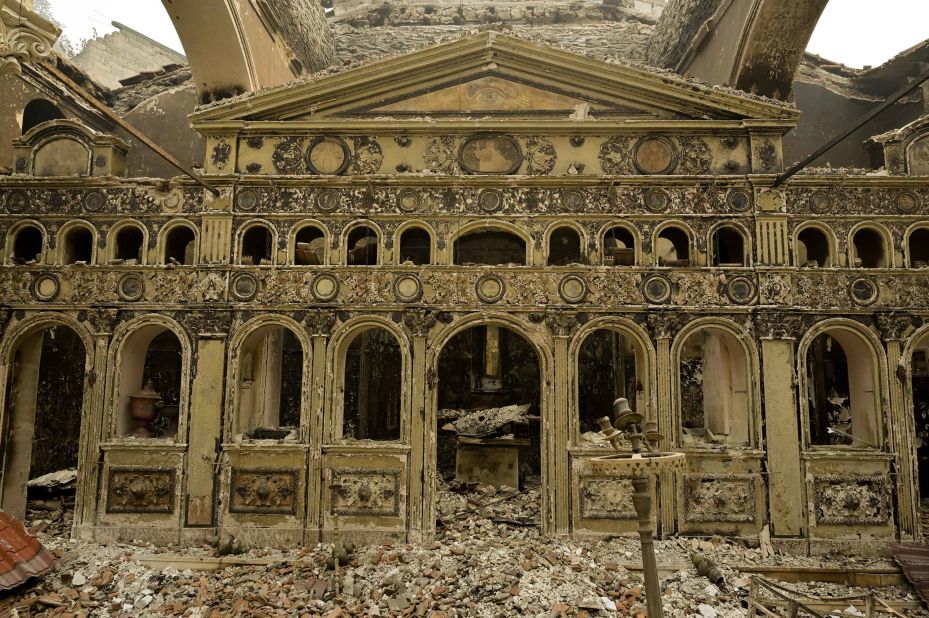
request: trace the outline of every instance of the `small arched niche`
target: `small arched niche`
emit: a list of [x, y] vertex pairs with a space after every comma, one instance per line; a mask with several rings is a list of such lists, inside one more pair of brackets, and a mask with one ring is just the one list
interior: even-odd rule
[[636, 242], [635, 237], [630, 230], [622, 226], [614, 226], [606, 230], [603, 236], [603, 257], [604, 265], [609, 266], [634, 266], [636, 262]]
[[232, 433], [250, 439], [271, 439], [298, 440], [302, 417], [304, 352], [301, 342], [289, 328], [276, 325], [268, 325], [255, 330], [246, 337], [239, 350], [235, 420]]
[[917, 228], [911, 232], [908, 238], [908, 248], [909, 264], [910, 268], [924, 269], [929, 267], [929, 228]]
[[87, 265], [91, 264], [93, 260], [94, 244], [94, 234], [91, 229], [83, 225], [78, 225], [68, 228], [62, 240], [62, 265], [71, 265], [80, 264]]
[[402, 232], [400, 239], [400, 250], [399, 261], [401, 264], [424, 265], [429, 265], [432, 261], [431, 248], [432, 244], [432, 240], [428, 231], [419, 227], [410, 227]]
[[829, 241], [824, 231], [813, 227], [807, 227], [798, 233], [796, 246], [798, 266], [808, 268], [824, 268], [832, 266], [831, 254]]
[[164, 243], [164, 248], [163, 263], [167, 265], [193, 265], [195, 261], [196, 249], [196, 234], [194, 230], [187, 225], [175, 225], [168, 230], [165, 236]]
[[454, 265], [527, 265], [527, 251], [526, 242], [518, 236], [508, 231], [496, 229], [484, 229], [466, 234], [456, 239], [454, 245]]
[[597, 434], [600, 430], [597, 420], [606, 416], [613, 420], [613, 404], [616, 399], [623, 398], [628, 400], [631, 409], [648, 417], [646, 388], [647, 380], [647, 355], [636, 339], [621, 329], [601, 328], [589, 334], [584, 340], [578, 353], [577, 376], [578, 436], [581, 441], [602, 442]]
[[881, 233], [874, 229], [865, 227], [857, 231], [853, 237], [853, 267], [860, 268], [884, 268], [888, 266], [887, 251], [885, 240]]
[[586, 263], [582, 250], [582, 241], [580, 233], [571, 226], [560, 226], [553, 230], [549, 236], [547, 264], [551, 266], [565, 266], [573, 264], [582, 264]]
[[270, 228], [263, 224], [255, 224], [251, 226], [242, 234], [240, 246], [240, 264], [245, 265], [264, 266], [268, 266], [272, 264], [273, 240], [274, 236]]
[[657, 237], [655, 250], [658, 265], [668, 267], [685, 267], [690, 266], [690, 238], [684, 230], [678, 227], [670, 226], [660, 231]]
[[879, 448], [878, 415], [878, 396], [875, 380], [875, 357], [871, 346], [858, 334], [842, 329], [831, 329], [812, 340], [806, 355], [807, 401], [810, 444], [816, 446], [848, 446], [860, 448]]
[[713, 266], [725, 268], [742, 267], [746, 265], [745, 238], [739, 230], [733, 227], [723, 226], [714, 231], [712, 238], [712, 252]]
[[714, 327], [704, 327], [689, 335], [682, 345], [679, 354], [679, 402], [684, 445], [709, 445], [713, 444], [746, 445], [750, 443], [750, 417], [751, 409], [749, 364], [744, 347], [734, 335], [726, 330]]
[[134, 225], [127, 225], [120, 228], [115, 234], [112, 258], [117, 261], [128, 265], [138, 264], [142, 263], [143, 251], [145, 238], [143, 230], [139, 227]]
[[346, 239], [346, 264], [350, 266], [375, 266], [379, 264], [379, 238], [375, 229], [369, 225], [359, 225], [351, 230]]
[[42, 230], [36, 226], [31, 224], [27, 224], [18, 228], [13, 236], [12, 249], [10, 256], [13, 263], [22, 265], [27, 264], [35, 264], [41, 261], [44, 248], [44, 236]]
[[116, 434], [123, 437], [172, 439], [176, 438], [181, 410], [183, 384], [182, 379], [185, 360], [180, 338], [170, 329], [157, 323], [139, 328], [126, 338], [119, 349], [118, 386], [115, 419]]
[[399, 342], [393, 334], [381, 327], [373, 327], [356, 334], [345, 350], [342, 380], [342, 416], [339, 429], [343, 440], [399, 441], [401, 437], [401, 409], [403, 360]]
[[316, 225], [305, 225], [296, 232], [294, 239], [295, 243], [294, 254], [294, 264], [300, 266], [315, 266], [325, 264], [326, 237], [324, 231]]
[[22, 133], [24, 134], [33, 128], [45, 122], [65, 118], [64, 114], [57, 105], [45, 99], [34, 99], [26, 105], [23, 112]]

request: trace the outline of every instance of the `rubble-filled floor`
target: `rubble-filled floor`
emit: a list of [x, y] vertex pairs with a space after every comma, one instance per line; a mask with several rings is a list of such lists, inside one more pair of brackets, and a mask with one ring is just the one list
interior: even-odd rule
[[[331, 545], [288, 550], [252, 550], [234, 558], [241, 562], [257, 562], [210, 572], [183, 570], [170, 566], [148, 567], [139, 559], [213, 557], [215, 548], [159, 548], [142, 543], [105, 546], [66, 539], [70, 513], [47, 503], [31, 510], [26, 523], [59, 559], [57, 569], [44, 579], [0, 599], [0, 616], [325, 616], [507, 617], [512, 616], [645, 616], [642, 577], [631, 568], [641, 561], [636, 538], [612, 538], [601, 542], [541, 538], [538, 531], [540, 491], [529, 482], [530, 489], [498, 491], [488, 486], [442, 485], [437, 508], [439, 527], [435, 541], [426, 546], [384, 544], [355, 549], [347, 564], [334, 573]], [[854, 558], [809, 558], [773, 555], [727, 540], [670, 539], [656, 543], [659, 566], [671, 566], [673, 574], [662, 579], [666, 616], [734, 617], [747, 615], [749, 579], [737, 570], [740, 565], [778, 565], [802, 567], [892, 568], [890, 561]], [[797, 584], [793, 587], [815, 596], [841, 596], [868, 593], [864, 590], [829, 584]], [[726, 582], [719, 587], [697, 573], [691, 559], [695, 551], [717, 564]], [[917, 601], [911, 589], [886, 587], [876, 591], [889, 601]], [[924, 610], [901, 610], [904, 615], [929, 616]]]

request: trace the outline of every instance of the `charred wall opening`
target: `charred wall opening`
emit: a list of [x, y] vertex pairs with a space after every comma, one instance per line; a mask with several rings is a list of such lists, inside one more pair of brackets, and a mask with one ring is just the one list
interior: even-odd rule
[[178, 225], [169, 230], [165, 239], [164, 256], [164, 263], [176, 265], [193, 265], [195, 258], [195, 248], [196, 236], [194, 231], [186, 225]]
[[525, 241], [512, 233], [500, 230], [488, 230], [470, 233], [459, 238], [454, 243], [454, 264], [459, 265], [467, 265], [471, 264], [484, 265], [525, 265], [527, 261], [527, 249]]
[[342, 438], [348, 440], [364, 440], [395, 441], [401, 438], [402, 358], [400, 346], [395, 336], [384, 328], [371, 328], [357, 335], [347, 349], [344, 364]]
[[614, 421], [612, 410], [614, 401], [619, 398], [627, 398], [633, 411], [646, 414], [647, 398], [643, 376], [646, 364], [644, 353], [634, 339], [621, 331], [610, 329], [599, 329], [590, 334], [581, 345], [578, 360], [578, 429], [581, 439], [587, 434], [600, 432], [597, 420], [605, 416]]
[[238, 374], [237, 415], [233, 433], [251, 439], [298, 439], [303, 399], [303, 377], [304, 355], [302, 344], [290, 329], [279, 326], [267, 326], [258, 329], [246, 338], [239, 351]]

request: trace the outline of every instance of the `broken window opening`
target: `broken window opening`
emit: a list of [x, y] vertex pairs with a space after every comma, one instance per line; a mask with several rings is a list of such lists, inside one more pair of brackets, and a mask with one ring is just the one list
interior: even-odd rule
[[598, 420], [607, 415], [613, 423], [613, 402], [619, 398], [627, 399], [632, 410], [648, 415], [645, 387], [646, 362], [644, 352], [634, 339], [621, 331], [610, 329], [597, 329], [585, 339], [579, 351], [577, 371], [578, 379], [578, 426], [579, 438], [584, 441], [608, 446], [601, 438]]
[[27, 505], [26, 485], [28, 480], [63, 470], [75, 470], [77, 466], [84, 390], [86, 351], [80, 337], [67, 326], [55, 326], [26, 337], [16, 349], [10, 371], [6, 399], [10, 416], [2, 509], [18, 517], [25, 515]]
[[540, 485], [541, 465], [540, 447], [541, 427], [540, 408], [541, 376], [538, 355], [529, 342], [518, 333], [495, 325], [472, 327], [454, 336], [441, 351], [438, 365], [437, 470], [443, 483], [480, 483], [500, 488], [531, 488]]
[[727, 268], [746, 266], [745, 239], [741, 232], [731, 227], [721, 227], [714, 232], [713, 237], [713, 266]]
[[524, 240], [512, 233], [500, 230], [487, 230], [470, 233], [456, 239], [454, 246], [454, 265], [527, 265], [527, 248]]
[[400, 264], [426, 265], [431, 263], [431, 236], [425, 229], [413, 227], [406, 230], [401, 234], [400, 241]]
[[93, 232], [88, 228], [81, 226], [76, 226], [67, 231], [64, 240], [62, 259], [63, 265], [73, 265], [77, 264], [86, 265], [92, 263], [94, 238]]
[[586, 261], [583, 256], [581, 245], [581, 237], [578, 231], [573, 228], [566, 226], [562, 226], [552, 231], [549, 238], [548, 266], [566, 266], [572, 264], [585, 264]]
[[604, 235], [603, 242], [603, 255], [604, 265], [609, 266], [634, 266], [636, 257], [636, 246], [635, 237], [629, 229], [620, 226], [616, 226], [607, 230]]
[[14, 238], [11, 258], [14, 263], [22, 265], [38, 263], [41, 259], [43, 251], [44, 239], [42, 231], [37, 227], [33, 225], [25, 225], [18, 229]]
[[658, 235], [656, 245], [657, 260], [659, 266], [674, 267], [685, 267], [690, 266], [690, 241], [689, 237], [685, 231], [676, 227], [669, 227], [662, 230]]
[[929, 268], [929, 229], [925, 228], [920, 228], [913, 231], [910, 235], [908, 240], [909, 258], [909, 267], [916, 268], [920, 269]]
[[53, 103], [45, 99], [36, 99], [29, 102], [25, 107], [23, 112], [22, 133], [24, 134], [33, 128], [45, 122], [65, 118], [64, 113]]
[[378, 236], [375, 230], [371, 227], [367, 225], [362, 225], [353, 229], [349, 234], [347, 240], [347, 258], [346, 263], [350, 266], [375, 266], [379, 264], [379, 259], [378, 252], [379, 246]]
[[194, 230], [185, 225], [179, 225], [170, 229], [167, 234], [165, 240], [165, 248], [164, 263], [171, 265], [193, 265], [195, 260], [196, 238]]
[[808, 227], [799, 232], [797, 239], [797, 264], [802, 267], [816, 267], [823, 268], [831, 266], [831, 255], [829, 243], [825, 233], [821, 230], [812, 227]]
[[308, 225], [299, 229], [295, 236], [294, 264], [300, 266], [314, 266], [323, 265], [325, 261], [326, 238], [322, 229], [312, 225]]
[[911, 363], [911, 371], [913, 402], [912, 414], [914, 419], [915, 435], [919, 489], [919, 496], [925, 521], [927, 507], [929, 507], [929, 349], [925, 340], [913, 351]]
[[260, 328], [247, 337], [240, 348], [237, 386], [238, 390], [236, 419], [233, 435], [243, 435], [250, 439], [271, 439], [298, 440], [301, 422], [304, 354], [302, 344], [289, 328], [273, 325]]
[[806, 357], [810, 441], [813, 446], [849, 446], [857, 448], [878, 448], [877, 409], [872, 355], [869, 345], [858, 336], [844, 331], [831, 331], [820, 335], [812, 343]]
[[685, 445], [748, 445], [750, 441], [750, 387], [748, 362], [744, 348], [735, 336], [724, 330], [710, 327], [701, 329], [688, 337], [681, 348], [679, 365], [681, 426]]
[[142, 255], [144, 240], [144, 235], [142, 230], [135, 226], [125, 226], [116, 233], [115, 240], [115, 248], [113, 258], [127, 265], [140, 264], [142, 260]]
[[254, 225], [243, 234], [241, 243], [240, 262], [243, 265], [253, 265], [268, 266], [272, 264], [272, 253], [273, 235], [270, 229], [263, 225]]
[[860, 268], [883, 268], [887, 266], [885, 242], [883, 236], [876, 230], [869, 228], [865, 228], [858, 231], [853, 237], [854, 255], [853, 267]]
[[342, 439], [349, 440], [399, 441], [401, 436], [402, 357], [400, 345], [395, 336], [385, 329], [376, 327], [364, 331], [356, 336], [347, 349], [344, 365]]
[[177, 436], [181, 402], [182, 376], [184, 361], [181, 343], [177, 335], [168, 328], [158, 325], [150, 325], [140, 328], [126, 339], [119, 352], [120, 363], [118, 381], [116, 424], [116, 435], [123, 437], [173, 439]]

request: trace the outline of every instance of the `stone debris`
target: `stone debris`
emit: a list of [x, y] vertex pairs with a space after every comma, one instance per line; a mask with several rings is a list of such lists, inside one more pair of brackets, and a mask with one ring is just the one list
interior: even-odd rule
[[527, 415], [532, 404], [512, 405], [503, 407], [477, 410], [461, 416], [454, 421], [445, 425], [442, 429], [456, 432], [458, 436], [484, 437], [496, 433], [508, 425], [527, 422]]

